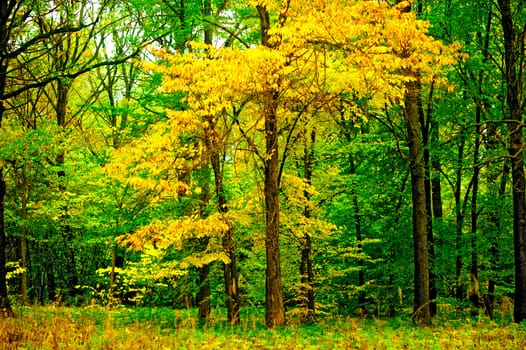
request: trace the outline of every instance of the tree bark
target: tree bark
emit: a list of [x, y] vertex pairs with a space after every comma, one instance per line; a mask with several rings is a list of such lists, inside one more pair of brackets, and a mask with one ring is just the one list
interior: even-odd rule
[[473, 158], [473, 172], [472, 185], [471, 208], [471, 262], [470, 271], [472, 286], [469, 297], [475, 308], [479, 308], [479, 288], [478, 265], [477, 238], [477, 219], [478, 221], [477, 205], [479, 182], [480, 167], [481, 167], [479, 159], [481, 142], [480, 139], [480, 123], [482, 110], [479, 104], [476, 109], [476, 114], [475, 121], [476, 125], [475, 130], [475, 140]]
[[28, 241], [28, 228], [26, 223], [27, 217], [27, 206], [29, 194], [29, 185], [26, 178], [26, 172], [25, 168], [22, 168], [20, 173], [19, 186], [21, 190], [21, 211], [20, 216], [22, 221], [21, 224], [20, 251], [20, 266], [23, 270], [21, 276], [21, 296], [23, 305], [27, 305], [29, 304], [27, 291], [28, 287], [28, 249], [27, 245]]
[[[62, 235], [65, 253], [66, 274], [65, 278], [69, 296], [73, 298], [78, 294], [77, 286], [79, 282], [76, 265], [73, 231], [69, 222], [70, 218], [67, 204], [61, 207], [62, 212], [60, 216], [62, 220]], [[67, 111], [68, 97], [71, 86], [70, 82], [65, 82], [61, 80], [57, 80], [56, 87], [56, 101], [55, 108], [57, 125], [64, 132], [67, 126]], [[65, 196], [66, 188], [66, 173], [64, 169], [65, 156], [65, 152], [63, 151], [56, 156], [56, 165], [60, 168], [57, 173], [59, 184], [59, 189], [63, 196]]]
[[[510, 0], [498, 0], [504, 39], [504, 78], [507, 89], [506, 101], [507, 105], [509, 135], [510, 139], [508, 151], [511, 161], [513, 205], [514, 256], [515, 262], [515, 289], [514, 320], [518, 323], [526, 319], [526, 200], [525, 195], [526, 187], [524, 167], [523, 144], [522, 104], [523, 86], [524, 43], [526, 31], [526, 23], [514, 23], [513, 12]], [[521, 9], [524, 4], [517, 4], [517, 10]]]
[[[211, 291], [210, 282], [208, 278], [210, 271], [210, 264], [206, 264], [197, 269], [199, 274], [198, 281], [199, 289], [197, 297], [198, 313], [199, 318], [203, 320], [208, 319], [211, 313]], [[202, 187], [203, 191], [201, 196], [200, 215], [202, 217], [206, 216], [205, 212], [210, 198], [209, 188], [210, 172], [209, 164], [206, 164], [202, 170]], [[212, 41], [212, 33], [210, 28], [204, 28], [204, 42], [210, 45]], [[203, 3], [203, 15], [208, 16], [211, 14], [211, 4], [210, 0], [205, 0]], [[209, 237], [200, 239], [200, 246], [202, 247], [203, 251], [206, 250], [209, 243]], [[199, 147], [196, 143], [195, 148]]]
[[[495, 269], [499, 264], [499, 252], [498, 241], [501, 230], [501, 212], [502, 208], [500, 206], [489, 212], [489, 220], [493, 225], [496, 236], [492, 237], [490, 249], [490, 265], [493, 273], [488, 282], [488, 292], [484, 297], [485, 307], [489, 318], [493, 320], [494, 314], [495, 290], [497, 283], [497, 279], [496, 275], [499, 272]], [[497, 180], [497, 176], [493, 177], [489, 177], [489, 184], [497, 186], [497, 202], [500, 203], [504, 202], [506, 194], [507, 178], [509, 175], [510, 168], [507, 160], [505, 160], [501, 173], [501, 178], [498, 185], [496, 184]]]
[[279, 188], [278, 169], [279, 165], [278, 154], [278, 123], [275, 104], [277, 98], [277, 94], [272, 94], [266, 102], [265, 121], [265, 133], [266, 151], [264, 163], [264, 188], [266, 223], [265, 225], [266, 241], [266, 325], [270, 328], [283, 325], [285, 324], [285, 313], [280, 263], [279, 226]]
[[[472, 291], [470, 300], [477, 309], [480, 303], [479, 296], [478, 254], [477, 249], [478, 213], [477, 205], [480, 175], [481, 169], [480, 153], [482, 133], [480, 125], [485, 103], [476, 97], [474, 102], [476, 103], [475, 118], [475, 139], [473, 159], [473, 173], [472, 188], [471, 211], [471, 263], [470, 272], [474, 290]], [[482, 53], [484, 57], [483, 62], [489, 61], [489, 50], [490, 34], [492, 19], [492, 11], [489, 9], [485, 30], [485, 36], [483, 40], [481, 31], [476, 33], [478, 40], [483, 48]], [[478, 95], [483, 97], [483, 87], [484, 71], [480, 71], [477, 78], [478, 90]], [[488, 288], [491, 289], [494, 285], [490, 279]]]
[[[356, 173], [354, 155], [350, 151], [348, 155], [349, 174], [351, 177], [351, 187], [350, 192], [352, 200], [354, 224], [356, 233], [356, 237], [358, 244], [359, 254], [362, 254], [363, 250], [362, 241], [362, 228], [360, 210], [355, 182], [353, 177]], [[364, 268], [364, 259], [360, 256], [358, 259], [358, 286], [363, 287], [365, 283]], [[365, 304], [366, 295], [363, 290], [358, 293], [358, 306], [360, 315], [365, 315], [367, 310]], [[350, 128], [344, 125], [344, 134], [347, 142], [350, 143], [352, 138]]]
[[[440, 175], [441, 162], [437, 147], [439, 143], [439, 123], [432, 120], [430, 123], [430, 145], [435, 152], [431, 157], [431, 190], [432, 216], [433, 222], [439, 222], [443, 219], [442, 189]], [[438, 296], [438, 292], [436, 284], [436, 275], [431, 267], [430, 276], [430, 280], [433, 281], [430, 285], [430, 299], [433, 301], [430, 306], [431, 308], [431, 315], [433, 316], [437, 314], [437, 304], [436, 300]], [[434, 232], [428, 235], [430, 252], [429, 253], [429, 258], [432, 262], [432, 266], [436, 266], [435, 253], [435, 245], [440, 244], [435, 239]]]
[[[0, 166], [0, 309], [2, 317], [14, 316], [9, 300], [7, 286], [6, 256], [7, 244], [5, 230], [5, 217], [4, 213], [5, 207], [5, 199], [7, 187], [4, 176], [4, 169]], [[4, 97], [6, 90], [7, 75], [9, 60], [4, 56], [8, 51], [9, 40], [8, 35], [8, 23], [11, 12], [15, 2], [4, 0], [0, 2], [0, 128], [2, 127], [2, 123], [5, 112], [5, 106]]]
[[[270, 89], [262, 99], [265, 124], [265, 136], [264, 181], [265, 212], [266, 218], [265, 224], [266, 266], [266, 290], [265, 297], [266, 319], [266, 327], [271, 328], [286, 324], [280, 260], [279, 229], [279, 158], [277, 101], [279, 97], [278, 92]], [[272, 48], [270, 41], [270, 18], [268, 10], [265, 6], [258, 5], [257, 8], [260, 20], [261, 32], [261, 45]]]
[[[4, 209], [5, 207], [4, 200], [6, 193], [6, 184], [5, 180], [3, 176], [3, 170], [4, 169], [0, 168], [0, 308], [2, 317], [7, 317], [14, 316], [9, 300], [7, 287], [6, 270], [6, 252], [7, 246], [5, 231], [5, 222]], [[3, 106], [0, 100], [0, 113], [4, 112], [3, 111]], [[1, 113], [0, 116], [1, 119]]]
[[413, 232], [414, 254], [414, 319], [416, 323], [426, 325], [430, 323], [429, 274], [427, 228], [427, 221], [425, 187], [425, 176], [422, 143], [421, 129], [419, 125], [419, 105], [420, 101], [419, 84], [418, 80], [406, 83], [406, 85], [404, 113], [406, 124], [410, 158], [413, 212]]
[[[419, 96], [418, 110], [422, 139], [424, 170], [424, 183], [426, 202], [427, 224], [428, 255], [430, 264], [429, 269], [429, 282], [430, 304], [430, 313], [432, 318], [436, 314], [437, 308], [436, 301], [437, 293], [435, 280], [436, 278], [433, 268], [435, 251], [434, 246], [433, 223], [432, 190], [431, 167], [430, 136], [430, 129], [432, 117], [432, 110], [431, 106], [434, 88], [432, 83], [430, 90], [428, 102], [427, 113], [425, 113]], [[418, 91], [421, 91], [421, 86], [418, 86]]]
[[[353, 207], [355, 229], [356, 231], [356, 237], [358, 244], [359, 255], [363, 254], [362, 235], [362, 228], [360, 210], [357, 192], [355, 186], [354, 180], [351, 180], [351, 185], [352, 187], [350, 191], [351, 192]], [[361, 256], [358, 259], [358, 285], [362, 288], [365, 284], [364, 265], [364, 260]], [[361, 290], [358, 295], [358, 301], [360, 313], [361, 315], [365, 315], [367, 313], [366, 308], [366, 296], [365, 291]], [[350, 171], [352, 177], [355, 173], [355, 168], [354, 159], [351, 154], [349, 161], [350, 163]]]
[[[315, 314], [315, 307], [314, 278], [312, 262], [312, 240], [310, 234], [306, 231], [304, 234], [302, 243], [300, 267], [301, 282], [303, 293], [303, 298], [306, 308], [306, 313], [304, 316], [304, 321], [309, 322], [314, 322], [316, 317]], [[311, 186], [312, 178], [312, 166], [314, 158], [314, 145], [316, 138], [316, 134], [315, 130], [312, 130], [310, 136], [310, 143], [306, 134], [305, 136], [304, 163], [304, 179], [307, 185]], [[311, 195], [309, 191], [304, 191], [304, 195], [307, 203], [304, 209], [304, 215], [307, 219], [311, 218], [311, 211], [310, 207], [311, 203]]]
[[[208, 319], [211, 313], [211, 290], [209, 278], [210, 270], [210, 264], [205, 264], [202, 266], [197, 268], [198, 276], [198, 285], [199, 289], [197, 294], [196, 301], [198, 308], [198, 315], [201, 320]], [[201, 169], [196, 171], [195, 178], [197, 178], [202, 191], [199, 197], [199, 216], [204, 219], [208, 214], [207, 208], [210, 201], [210, 191], [209, 187], [211, 178], [211, 170], [208, 162], [201, 166]], [[197, 246], [198, 251], [206, 252], [211, 238], [207, 236], [197, 239]], [[198, 146], [197, 141], [194, 146], [197, 150]]]
[[[211, 311], [211, 293], [210, 283], [208, 279], [210, 271], [210, 265], [206, 264], [198, 269], [198, 281], [199, 289], [197, 297], [198, 311], [198, 315], [200, 319], [208, 319], [210, 315]], [[203, 239], [202, 245], [206, 248], [209, 239]]]
[[458, 149], [457, 162], [456, 177], [454, 190], [455, 210], [456, 217], [455, 222], [456, 233], [455, 240], [455, 252], [456, 256], [455, 261], [455, 275], [456, 279], [455, 296], [458, 301], [463, 300], [464, 294], [462, 280], [462, 271], [463, 265], [461, 253], [463, 237], [464, 212], [462, 208], [461, 191], [462, 186], [463, 164], [465, 137], [464, 131], [461, 131]]
[[[109, 290], [109, 297], [108, 304], [111, 306], [117, 299], [116, 290], [117, 278], [118, 274], [117, 269], [124, 267], [124, 256], [121, 251], [122, 249], [117, 245], [119, 244], [114, 243], [112, 248], [111, 259], [110, 281]], [[119, 223], [116, 223], [116, 228], [119, 228]]]
[[[223, 264], [223, 270], [226, 296], [227, 316], [228, 321], [232, 324], [239, 324], [240, 320], [239, 316], [240, 300], [236, 262], [236, 254], [234, 242], [234, 234], [233, 230], [230, 226], [222, 239], [223, 249], [231, 262]], [[215, 191], [217, 199], [218, 210], [220, 213], [227, 214], [229, 209], [226, 197], [224, 190], [223, 177], [220, 154], [217, 145], [212, 144], [217, 135], [212, 135], [207, 138], [211, 144], [207, 147], [210, 154], [210, 158], [215, 180]]]

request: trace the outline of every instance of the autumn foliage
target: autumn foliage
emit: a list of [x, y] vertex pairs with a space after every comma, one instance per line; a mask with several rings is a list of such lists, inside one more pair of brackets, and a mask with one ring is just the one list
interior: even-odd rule
[[526, 317], [524, 257], [526, 211], [521, 114], [524, 110], [524, 6], [507, 0], [434, 2], [357, 0], [143, 1], [19, 1], [0, 4], [0, 95], [0, 310], [11, 317], [11, 302], [63, 305], [156, 305], [197, 310], [200, 326], [214, 319], [215, 308], [225, 306], [227, 323], [246, 326], [244, 307], [264, 308], [267, 329], [297, 322], [314, 324], [327, 314], [380, 316], [402, 313], [416, 323], [429, 326], [442, 309], [468, 310], [493, 319], [500, 304], [503, 324], [514, 302], [516, 322]]

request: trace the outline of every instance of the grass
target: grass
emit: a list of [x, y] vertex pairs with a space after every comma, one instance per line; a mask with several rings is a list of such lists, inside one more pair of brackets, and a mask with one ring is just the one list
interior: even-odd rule
[[259, 310], [242, 315], [242, 324], [233, 328], [220, 315], [215, 315], [205, 324], [200, 324], [194, 316], [195, 310], [175, 310], [164, 308], [123, 308], [111, 310], [97, 307], [87, 308], [48, 307], [28, 307], [16, 309], [17, 318], [0, 319], [0, 349], [173, 349], [376, 349], [526, 349], [526, 326], [513, 324], [498, 325], [483, 318], [476, 320], [463, 319], [452, 322], [444, 321], [432, 327], [415, 327], [409, 319], [397, 318], [382, 320], [374, 319], [336, 318], [326, 319], [312, 325], [291, 324], [286, 327], [269, 330], [263, 326], [264, 317]]

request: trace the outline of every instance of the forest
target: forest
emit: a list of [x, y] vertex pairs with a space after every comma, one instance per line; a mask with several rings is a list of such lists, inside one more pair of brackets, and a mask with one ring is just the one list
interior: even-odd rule
[[[408, 324], [426, 327], [448, 320], [468, 318], [514, 328], [526, 319], [526, 180], [524, 160], [526, 5], [523, 0], [392, 0], [97, 0], [0, 0], [0, 305], [4, 327], [24, 328], [15, 320], [51, 310], [110, 310], [140, 313], [149, 309], [151, 320], [154, 310], [171, 310], [192, 320], [194, 326], [213, 324], [218, 317], [232, 327], [261, 322], [263, 332], [283, 327], [319, 327], [328, 318], [341, 317], [359, 321], [406, 319]], [[61, 320], [72, 322], [66, 311]]]

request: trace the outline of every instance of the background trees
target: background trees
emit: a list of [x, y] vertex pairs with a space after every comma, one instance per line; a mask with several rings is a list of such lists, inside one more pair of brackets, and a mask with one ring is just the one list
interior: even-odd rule
[[[9, 300], [25, 302], [133, 302], [156, 305], [201, 306], [200, 315], [206, 319], [211, 305], [226, 305], [228, 321], [239, 323], [240, 306], [265, 305], [267, 327], [283, 325], [288, 316], [313, 321], [317, 310], [352, 314], [391, 313], [412, 304], [416, 321], [427, 325], [441, 302], [493, 313], [496, 298], [506, 300], [514, 289], [515, 321], [523, 318], [521, 214], [522, 113], [524, 18], [521, 6], [501, 1], [497, 4], [475, 1], [425, 2], [411, 8], [409, 3], [298, 1], [236, 3], [208, 1], [174, 4], [133, 1], [93, 5], [80, 1], [28, 5], [23, 2], [2, 2], [0, 94], [2, 103], [0, 194], [4, 236], [0, 245], [0, 294], [6, 314], [10, 314]], [[5, 266], [19, 273], [7, 282]], [[461, 15], [470, 19], [460, 24], [453, 22]]]

